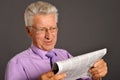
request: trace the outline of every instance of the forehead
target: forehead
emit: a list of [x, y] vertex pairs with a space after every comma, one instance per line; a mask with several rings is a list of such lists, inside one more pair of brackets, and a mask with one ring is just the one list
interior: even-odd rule
[[57, 24], [55, 23], [57, 23], [55, 14], [42, 14], [38, 15], [35, 15], [33, 19], [33, 25], [36, 26], [52, 26]]

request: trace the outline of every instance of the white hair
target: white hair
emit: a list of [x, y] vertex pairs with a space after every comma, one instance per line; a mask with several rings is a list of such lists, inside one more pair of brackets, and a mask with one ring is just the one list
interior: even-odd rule
[[32, 26], [33, 24], [33, 18], [35, 15], [46, 14], [51, 14], [51, 13], [55, 14], [57, 22], [58, 20], [58, 12], [57, 8], [53, 5], [49, 3], [41, 1], [36, 1], [38, 2], [35, 2], [29, 5], [26, 9], [24, 14], [25, 26], [28, 27]]

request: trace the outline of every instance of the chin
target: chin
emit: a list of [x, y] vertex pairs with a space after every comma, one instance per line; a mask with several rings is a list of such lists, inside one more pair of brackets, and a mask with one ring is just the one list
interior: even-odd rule
[[44, 49], [45, 51], [49, 51], [53, 49], [54, 48], [50, 49]]
[[49, 46], [51, 47], [48, 46], [44, 48], [46, 51], [49, 51], [53, 49], [55, 47]]

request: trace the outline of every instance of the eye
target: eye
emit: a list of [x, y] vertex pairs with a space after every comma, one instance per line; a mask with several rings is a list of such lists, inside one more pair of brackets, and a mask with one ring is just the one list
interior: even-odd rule
[[41, 32], [46, 30], [44, 29], [46, 28], [39, 28], [38, 31], [42, 31]]
[[57, 27], [51, 27], [50, 30], [52, 31], [57, 30]]

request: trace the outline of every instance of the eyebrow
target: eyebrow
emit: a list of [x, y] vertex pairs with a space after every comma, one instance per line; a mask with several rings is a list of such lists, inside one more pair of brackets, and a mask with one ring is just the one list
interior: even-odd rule
[[[38, 28], [45, 28], [47, 27], [41, 26]], [[53, 27], [57, 27], [57, 25], [53, 26], [52, 26], [49, 28]], [[35, 28], [34, 25], [33, 27]]]

